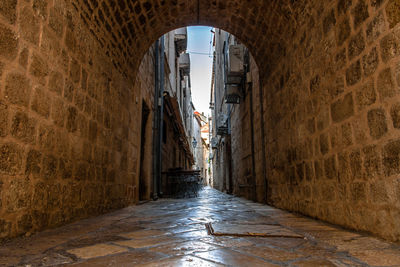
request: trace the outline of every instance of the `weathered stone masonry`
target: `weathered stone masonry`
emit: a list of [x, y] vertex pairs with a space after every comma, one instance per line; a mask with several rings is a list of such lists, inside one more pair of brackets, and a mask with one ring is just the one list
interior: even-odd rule
[[138, 156], [139, 129], [136, 122], [140, 120], [141, 101], [140, 90], [133, 88], [134, 74], [128, 75], [115, 65], [98, 39], [82, 21], [69, 1], [27, 1], [5, 0], [0, 2], [0, 136], [0, 237], [6, 237], [42, 229], [128, 205], [137, 199], [136, 187]]
[[349, 1], [331, 1], [309, 1], [295, 16], [297, 28], [283, 32], [279, 50], [268, 78], [263, 81], [267, 97], [264, 101], [268, 111], [265, 117], [268, 162], [269, 200], [276, 206], [296, 211], [351, 228], [369, 231], [393, 240], [400, 240], [400, 144], [399, 138], [400, 40], [400, 2], [392, 0], [386, 1], [365, 0]]
[[[356, 229], [366, 230], [392, 240], [400, 240], [400, 189], [398, 177], [400, 170], [399, 102], [400, 68], [400, 9], [398, 0], [301, 0], [297, 1], [229, 0], [139, 0], [135, 1], [115, 0], [1, 0], [0, 8], [0, 237], [13, 236], [124, 206], [135, 201], [140, 141], [139, 127], [142, 93], [139, 85], [134, 85], [142, 58], [154, 41], [164, 33], [182, 26], [203, 24], [217, 27], [232, 33], [245, 43], [257, 62], [263, 89], [265, 115], [259, 121], [265, 128], [266, 159], [259, 159], [267, 164], [268, 198], [272, 204]], [[257, 184], [261, 185], [259, 177], [261, 168], [257, 167]], [[256, 136], [263, 138], [256, 129]]]

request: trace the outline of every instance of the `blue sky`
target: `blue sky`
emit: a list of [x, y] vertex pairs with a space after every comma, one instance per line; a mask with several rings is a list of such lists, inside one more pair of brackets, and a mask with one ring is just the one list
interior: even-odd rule
[[[212, 44], [210, 44], [211, 38], [211, 27], [201, 26], [195, 26], [191, 27], [188, 27], [188, 52], [190, 53], [191, 61], [191, 76], [192, 100], [197, 111], [203, 112], [207, 115], [210, 113], [209, 108], [209, 100], [211, 85], [212, 64], [213, 58], [208, 56], [210, 52], [212, 56]], [[200, 53], [202, 54], [195, 54]]]

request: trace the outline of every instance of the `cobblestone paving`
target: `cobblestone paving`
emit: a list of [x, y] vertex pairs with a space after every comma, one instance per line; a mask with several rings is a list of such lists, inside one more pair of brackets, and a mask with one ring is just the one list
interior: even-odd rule
[[[123, 209], [106, 215], [77, 222], [64, 227], [46, 231], [30, 237], [17, 238], [0, 246], [0, 265], [9, 266], [53, 266], [57, 265], [76, 266], [400, 266], [400, 246], [358, 233], [348, 231], [314, 220], [239, 198], [224, 194], [206, 187], [196, 199], [165, 199]], [[233, 236], [214, 236], [209, 234], [205, 227], [205, 223], [211, 223], [234, 234], [236, 228], [242, 231], [247, 227], [249, 233], [263, 228], [263, 233], [271, 237]]]

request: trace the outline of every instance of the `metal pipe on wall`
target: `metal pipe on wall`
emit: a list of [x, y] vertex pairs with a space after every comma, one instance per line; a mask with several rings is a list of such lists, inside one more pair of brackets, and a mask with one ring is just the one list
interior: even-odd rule
[[154, 104], [154, 108], [153, 131], [153, 200], [158, 200], [158, 183], [157, 185], [158, 180], [157, 175], [158, 177], [159, 163], [158, 150], [159, 122], [159, 84], [159, 40], [157, 40], [155, 44], [155, 65], [154, 63], [155, 71], [155, 83]]
[[164, 55], [165, 49], [165, 39], [163, 35], [160, 39], [161, 46], [160, 49], [160, 61], [159, 59], [160, 66], [160, 70], [159, 75], [160, 73], [160, 96], [159, 94], [160, 103], [159, 110], [160, 108], [159, 129], [159, 140], [158, 138], [159, 150], [158, 158], [159, 164], [158, 175], [157, 188], [157, 192], [160, 197], [163, 193], [161, 183], [162, 185], [162, 147], [163, 129], [164, 104], [165, 70], [164, 63], [165, 65], [165, 59]]

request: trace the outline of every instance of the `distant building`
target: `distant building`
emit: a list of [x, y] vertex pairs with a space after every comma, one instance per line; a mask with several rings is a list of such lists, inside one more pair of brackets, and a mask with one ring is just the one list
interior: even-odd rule
[[260, 201], [264, 201], [265, 183], [262, 175], [255, 175], [262, 173], [262, 166], [257, 159], [261, 157], [262, 144], [256, 140], [264, 140], [254, 129], [254, 125], [259, 123], [260, 114], [258, 92], [259, 92], [258, 69], [253, 58], [243, 44], [232, 35], [222, 30], [216, 29], [214, 43], [215, 48], [213, 64], [213, 71], [210, 107], [212, 111], [212, 117], [210, 121], [210, 156], [212, 163], [212, 186], [222, 191]]

